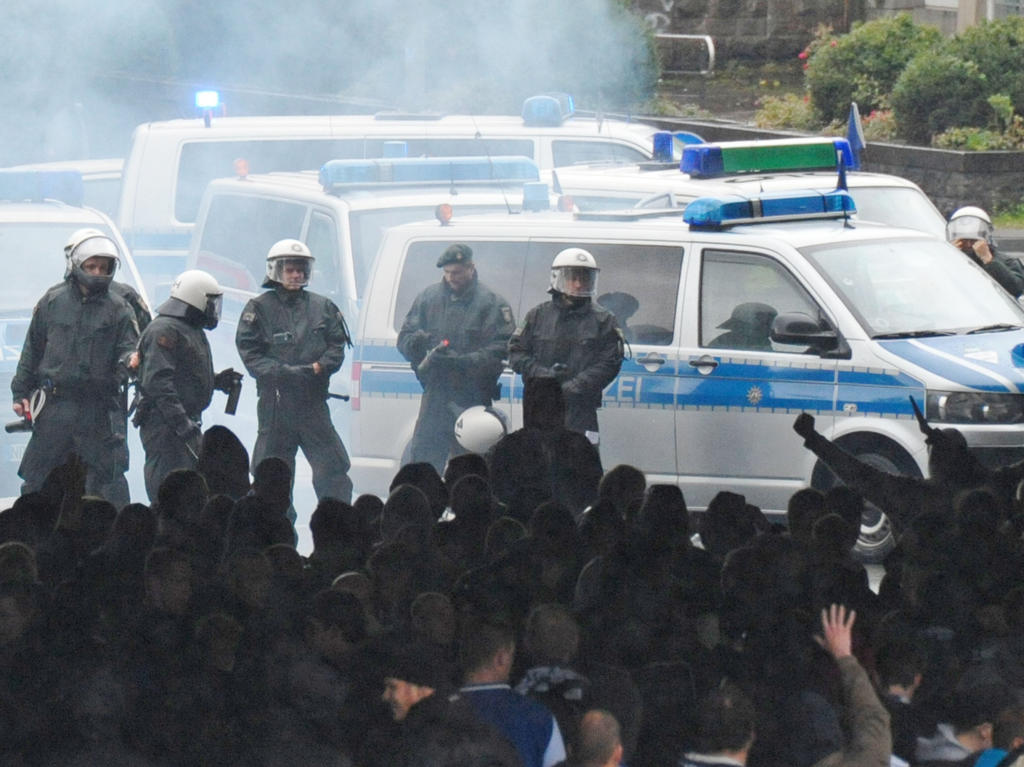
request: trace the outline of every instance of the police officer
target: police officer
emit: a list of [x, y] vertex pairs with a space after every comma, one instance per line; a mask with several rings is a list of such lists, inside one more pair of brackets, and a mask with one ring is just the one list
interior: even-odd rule
[[248, 302], [243, 310], [236, 335], [236, 346], [248, 372], [256, 379], [258, 396], [258, 435], [252, 459], [254, 469], [265, 458], [273, 456], [286, 460], [294, 473], [295, 450], [301, 447], [312, 468], [314, 489], [318, 499], [332, 497], [347, 503], [351, 500], [352, 484], [348, 476], [350, 461], [346, 450], [332, 423], [327, 403], [329, 379], [342, 366], [345, 346], [351, 343], [342, 313], [330, 299], [307, 290], [314, 259], [308, 247], [298, 240], [286, 239], [274, 244], [268, 252], [266, 277], [263, 287], [272, 289]]
[[572, 247], [559, 251], [552, 263], [549, 290], [551, 301], [538, 305], [528, 312], [509, 341], [509, 363], [523, 378], [552, 377], [560, 381], [566, 404], [566, 428], [584, 433], [595, 446], [599, 443], [597, 409], [601, 406], [603, 390], [618, 374], [623, 358], [624, 340], [614, 315], [592, 300], [596, 293], [599, 270], [592, 254], [582, 248]]
[[204, 329], [213, 330], [219, 322], [222, 292], [215, 278], [202, 270], [189, 270], [179, 275], [171, 286], [169, 298], [157, 310], [158, 315], [142, 334], [138, 347], [139, 359], [138, 383], [141, 399], [133, 422], [140, 428], [141, 440], [146, 453], [145, 484], [151, 503], [156, 501], [160, 485], [167, 474], [176, 469], [196, 469], [201, 437], [201, 414], [210, 403], [214, 388], [230, 391], [234, 371], [229, 369], [214, 376], [210, 347]]
[[946, 226], [947, 240], [978, 264], [1009, 293], [1016, 298], [1020, 297], [1024, 291], [1024, 267], [1016, 258], [1004, 258], [999, 255], [992, 238], [993, 230], [991, 219], [983, 209], [972, 206], [958, 208], [951, 216]]
[[455, 421], [462, 411], [474, 406], [488, 406], [500, 395], [498, 381], [508, 340], [514, 329], [513, 314], [507, 302], [479, 281], [471, 248], [464, 244], [453, 244], [444, 250], [436, 263], [443, 271], [442, 281], [429, 286], [416, 297], [404, 321], [397, 340], [398, 349], [411, 364], [423, 388], [419, 412], [408, 456], [410, 462], [429, 462], [442, 474], [448, 456], [466, 452], [455, 439]]
[[51, 471], [65, 462], [71, 454], [77, 454], [86, 466], [86, 494], [102, 496], [120, 509], [130, 501], [125, 472], [128, 466], [123, 392], [121, 388], [129, 376], [128, 364], [138, 338], [137, 321], [127, 301], [109, 290], [119, 261], [119, 247], [110, 239], [99, 232], [83, 239], [66, 252], [67, 265], [64, 281], [48, 290], [36, 305], [16, 371], [12, 380], [13, 410], [18, 416], [32, 416], [33, 431], [18, 472], [24, 481], [22, 492], [38, 491]]
[[[108, 289], [120, 296], [128, 302], [135, 315], [140, 334], [145, 330], [152, 318], [149, 308], [143, 298], [131, 285], [118, 281], [112, 281]], [[64, 251], [66, 259], [74, 248], [84, 240], [93, 237], [102, 237], [106, 236], [102, 231], [95, 228], [82, 228], [73, 232], [65, 246]], [[70, 260], [67, 260], [66, 278], [70, 267]]]

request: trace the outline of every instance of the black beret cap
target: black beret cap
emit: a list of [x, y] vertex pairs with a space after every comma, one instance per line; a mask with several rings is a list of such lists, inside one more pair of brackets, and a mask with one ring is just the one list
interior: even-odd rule
[[451, 245], [442, 253], [437, 262], [437, 267], [442, 267], [451, 264], [472, 263], [472, 251], [470, 247], [464, 244], [457, 243]]

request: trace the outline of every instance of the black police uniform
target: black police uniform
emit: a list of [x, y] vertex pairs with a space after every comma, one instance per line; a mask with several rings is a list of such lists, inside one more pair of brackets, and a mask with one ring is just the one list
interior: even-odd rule
[[120, 509], [130, 501], [125, 471], [129, 468], [122, 386], [129, 376], [127, 364], [139, 336], [132, 308], [123, 298], [105, 288], [84, 296], [73, 275], [47, 291], [34, 308], [33, 315], [11, 387], [15, 403], [28, 398], [40, 387], [46, 392], [45, 405], [33, 422], [33, 432], [19, 468], [24, 493], [39, 490], [51, 471], [65, 462], [72, 453], [78, 454], [86, 467], [86, 494], [102, 496]]
[[214, 372], [210, 348], [204, 328], [184, 318], [161, 313], [142, 334], [139, 344], [140, 360], [138, 378], [141, 400], [135, 419], [146, 455], [145, 470], [145, 484], [151, 502], [155, 502], [161, 481], [174, 469], [196, 469], [201, 438], [200, 422], [202, 413], [210, 403], [214, 386]]
[[[475, 277], [460, 294], [455, 294], [444, 280], [427, 288], [417, 296], [405, 319], [397, 340], [398, 351], [411, 363], [424, 390], [413, 437], [408, 453], [408, 462], [429, 462], [441, 473], [449, 456], [466, 452], [455, 439], [454, 426], [458, 415], [467, 408], [478, 405], [489, 406], [500, 394], [497, 380], [504, 367], [503, 360], [508, 340], [515, 327], [511, 309], [506, 301], [484, 285]], [[448, 248], [438, 262], [438, 267], [471, 261], [471, 251]], [[426, 365], [422, 365], [427, 354], [446, 339], [447, 346], [434, 352]]]
[[[347, 503], [351, 501], [352, 483], [348, 476], [351, 460], [331, 421], [327, 400], [330, 376], [341, 368], [349, 335], [341, 312], [329, 298], [303, 289], [290, 291], [275, 283], [269, 282], [273, 289], [249, 301], [242, 312], [236, 335], [236, 346], [248, 372], [256, 379], [258, 396], [258, 434], [252, 460], [253, 469], [265, 458], [272, 456], [286, 460], [293, 471], [296, 451], [300, 446], [312, 469], [314, 489], [318, 499], [332, 497]], [[319, 362], [322, 368], [320, 375], [314, 375], [313, 362]]]
[[[603, 389], [615, 378], [620, 369], [624, 352], [623, 338], [614, 315], [588, 298], [573, 298], [552, 290], [552, 300], [532, 308], [509, 340], [509, 365], [525, 379], [536, 377], [554, 377], [561, 381], [566, 404], [566, 428], [583, 433], [596, 443], [598, 428], [597, 409], [601, 406]], [[552, 369], [557, 364], [566, 366], [564, 370]]]

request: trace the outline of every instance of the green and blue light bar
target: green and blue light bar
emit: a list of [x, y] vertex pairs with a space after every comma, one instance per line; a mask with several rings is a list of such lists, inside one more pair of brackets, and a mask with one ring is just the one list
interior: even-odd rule
[[84, 199], [84, 185], [81, 173], [75, 170], [57, 171], [12, 171], [2, 170], [0, 174], [0, 199], [15, 202], [27, 201], [40, 202], [46, 200], [56, 200], [72, 206], [82, 207]]
[[847, 217], [857, 211], [852, 197], [844, 190], [822, 192], [811, 190], [799, 190], [764, 194], [754, 197], [731, 195], [720, 197], [701, 197], [689, 203], [683, 212], [683, 220], [693, 228], [718, 229], [741, 224]]
[[680, 170], [694, 178], [707, 178], [730, 175], [793, 171], [834, 170], [841, 164], [846, 167], [854, 167], [854, 157], [849, 142], [844, 138], [808, 138], [753, 141], [720, 142], [684, 146]]
[[457, 182], [466, 183], [523, 183], [540, 180], [539, 170], [533, 159], [523, 156], [399, 158], [332, 160], [324, 164], [319, 171], [319, 181], [325, 191], [330, 192], [359, 187], [389, 184], [449, 184]]

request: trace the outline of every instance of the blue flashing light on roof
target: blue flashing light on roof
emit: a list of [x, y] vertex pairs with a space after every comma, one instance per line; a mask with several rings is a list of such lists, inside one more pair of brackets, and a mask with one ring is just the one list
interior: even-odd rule
[[658, 131], [653, 136], [653, 147], [652, 160], [656, 162], [671, 162], [673, 158], [673, 148], [674, 138], [672, 133], [665, 131]]
[[84, 199], [84, 187], [81, 172], [72, 170], [66, 171], [0, 171], [0, 199], [15, 202], [27, 201], [40, 202], [44, 200], [57, 200], [76, 207], [81, 207]]
[[522, 118], [525, 125], [533, 127], [556, 127], [575, 114], [574, 103], [571, 95], [564, 93], [546, 93], [528, 98], [524, 101], [522, 109]]
[[746, 223], [764, 223], [776, 221], [847, 217], [856, 212], [854, 201], [847, 191], [840, 190], [821, 192], [807, 190], [763, 194], [756, 197], [729, 195], [721, 197], [701, 197], [688, 204], [683, 214], [684, 221], [692, 227], [716, 229]]
[[497, 156], [493, 157], [474, 156], [466, 157], [404, 158], [352, 160], [330, 160], [320, 169], [319, 180], [325, 191], [341, 191], [348, 188], [386, 184], [451, 184], [456, 182], [469, 183], [523, 183], [539, 180], [539, 169], [532, 159], [522, 156]]
[[533, 211], [548, 210], [550, 206], [549, 189], [547, 184], [542, 182], [529, 182], [523, 185], [523, 203], [522, 207], [524, 211]]
[[217, 109], [220, 105], [220, 101], [219, 92], [215, 90], [203, 90], [195, 92], [195, 105], [197, 109]]
[[834, 170], [841, 163], [847, 167], [852, 167], [854, 160], [849, 142], [843, 138], [811, 138], [756, 141], [744, 141], [697, 144], [684, 147], [680, 170], [694, 178], [704, 178], [728, 175], [793, 171]]

